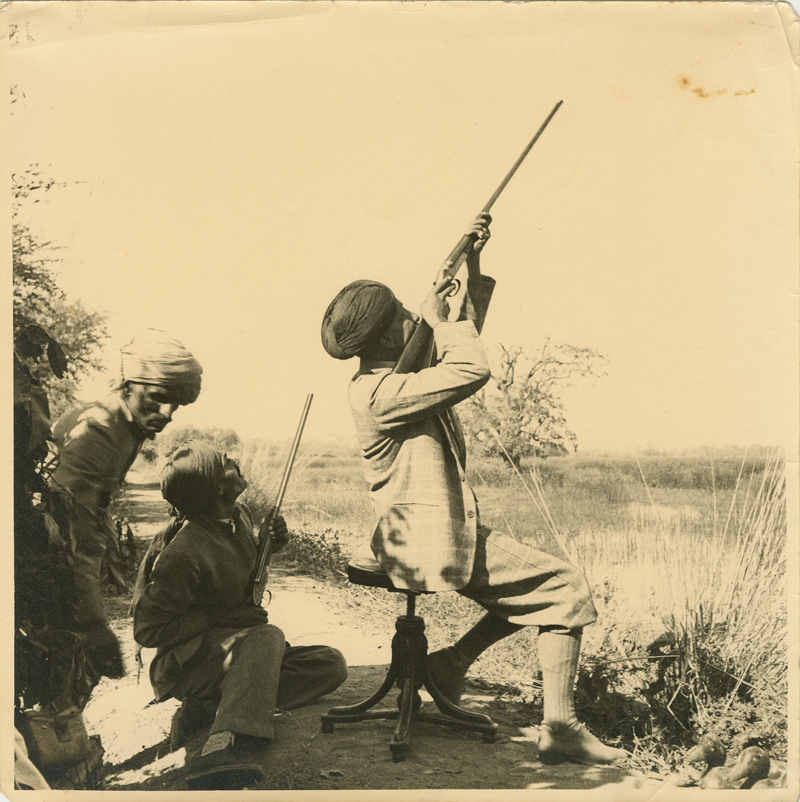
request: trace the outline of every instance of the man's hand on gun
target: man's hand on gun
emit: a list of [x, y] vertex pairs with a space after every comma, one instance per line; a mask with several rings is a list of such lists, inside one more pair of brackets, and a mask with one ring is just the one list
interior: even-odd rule
[[474, 258], [483, 248], [491, 235], [489, 228], [492, 219], [490, 214], [486, 213], [479, 214], [466, 233], [473, 238], [473, 243], [472, 247], [467, 254], [467, 259]]
[[[431, 290], [421, 306], [420, 312], [421, 316], [432, 329], [438, 323], [448, 320], [450, 309], [449, 298], [457, 287], [453, 278], [443, 275], [445, 268], [442, 268]], [[467, 252], [467, 265], [469, 270], [479, 269], [479, 254], [491, 235], [489, 229], [491, 217], [488, 213], [481, 213], [467, 230], [466, 235], [472, 237], [472, 245]]]
[[[270, 525], [269, 530], [271, 537], [271, 546], [270, 551], [273, 553], [280, 551], [287, 543], [289, 539], [289, 534], [286, 522], [281, 514], [275, 516]], [[268, 515], [271, 514], [271, 510], [268, 510]]]
[[440, 273], [433, 287], [421, 305], [420, 312], [421, 316], [429, 326], [433, 329], [437, 323], [447, 321], [450, 309], [448, 298], [452, 293], [455, 285], [453, 279]]

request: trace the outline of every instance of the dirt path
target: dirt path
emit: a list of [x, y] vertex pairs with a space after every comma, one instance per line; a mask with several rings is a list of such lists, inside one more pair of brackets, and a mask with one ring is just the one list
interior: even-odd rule
[[[425, 723], [412, 728], [410, 753], [405, 761], [394, 763], [388, 746], [394, 722], [376, 721], [337, 726], [332, 734], [321, 733], [319, 716], [333, 706], [357, 702], [371, 695], [381, 685], [389, 661], [391, 632], [376, 632], [355, 624], [339, 590], [305, 576], [274, 568], [269, 576], [273, 599], [269, 608], [271, 622], [281, 627], [293, 645], [324, 643], [338, 647], [348, 660], [349, 678], [341, 688], [319, 702], [278, 716], [277, 736], [267, 755], [266, 778], [258, 789], [315, 790], [394, 789], [613, 789], [614, 798], [649, 798], [660, 785], [660, 779], [619, 767], [547, 766], [539, 762], [536, 747], [537, 729], [532, 726], [524, 706], [500, 688], [474, 679], [469, 682], [463, 706], [488, 713], [501, 728], [495, 744], [484, 744], [480, 737]], [[201, 732], [186, 748], [170, 754], [167, 739], [172, 716], [179, 703], [173, 700], [153, 705], [147, 669], [154, 650], [143, 650], [144, 669], [137, 673], [128, 607], [131, 598], [109, 598], [115, 630], [123, 641], [128, 675], [120, 681], [103, 680], [94, 692], [84, 714], [91, 733], [100, 734], [105, 751], [105, 788], [117, 790], [185, 790], [185, 759], [201, 746], [205, 735]], [[146, 543], [166, 520], [166, 509], [155, 486], [132, 474], [127, 489], [127, 514], [141, 545]], [[387, 707], [395, 703], [396, 691], [387, 696]], [[433, 704], [423, 691], [423, 703]]]

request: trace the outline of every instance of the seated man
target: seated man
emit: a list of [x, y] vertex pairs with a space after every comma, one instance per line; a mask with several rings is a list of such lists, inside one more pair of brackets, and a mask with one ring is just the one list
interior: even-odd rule
[[[248, 591], [258, 551], [248, 507], [236, 500], [248, 485], [234, 461], [203, 443], [189, 442], [176, 450], [161, 473], [161, 494], [178, 512], [180, 528], [157, 557], [134, 606], [134, 637], [141, 646], [158, 648], [149, 670], [156, 699], [177, 698], [185, 702], [205, 702], [215, 714], [207, 741], [186, 776], [190, 789], [241, 788], [258, 782], [265, 776], [259, 762], [264, 748], [274, 736], [273, 711], [297, 707], [336, 689], [348, 676], [342, 653], [327, 646], [290, 647], [279, 628], [268, 623], [267, 611], [253, 604]], [[287, 532], [283, 517], [277, 516], [272, 526], [275, 548], [285, 545]]]
[[479, 217], [469, 231], [473, 241], [466, 259], [471, 283], [476, 285], [462, 301], [468, 319], [449, 322], [452, 280], [440, 277], [421, 306], [421, 316], [432, 328], [439, 362], [414, 374], [393, 371], [419, 320], [398, 301], [388, 287], [377, 282], [356, 281], [344, 288], [329, 305], [322, 323], [322, 341], [327, 352], [338, 359], [360, 356], [360, 368], [349, 384], [349, 398], [364, 467], [378, 521], [371, 543], [374, 555], [396, 587], [433, 591], [455, 590], [486, 608], [486, 615], [453, 646], [431, 654], [428, 662], [436, 686], [454, 703], [458, 705], [469, 665], [490, 645], [528, 625], [538, 626], [538, 651], [544, 689], [543, 725], [540, 729], [539, 756], [545, 762], [609, 763], [626, 755], [625, 751], [604, 745], [576, 719], [573, 694], [583, 627], [595, 621], [596, 613], [585, 578], [574, 566], [481, 525], [475, 496], [467, 481], [465, 444], [454, 406], [478, 391], [491, 378], [487, 357], [479, 336], [494, 281], [480, 274], [478, 253], [489, 236], [488, 215]]

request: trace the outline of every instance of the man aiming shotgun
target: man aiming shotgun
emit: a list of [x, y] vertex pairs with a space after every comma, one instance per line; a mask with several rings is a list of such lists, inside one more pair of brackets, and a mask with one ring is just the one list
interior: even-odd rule
[[[573, 565], [481, 525], [477, 502], [465, 473], [466, 448], [454, 406], [479, 390], [490, 378], [488, 360], [479, 336], [494, 282], [480, 273], [480, 253], [489, 237], [489, 208], [543, 130], [544, 124], [445, 265], [416, 315], [405, 308], [388, 287], [375, 281], [356, 281], [344, 288], [329, 305], [322, 322], [322, 345], [335, 359], [360, 358], [360, 368], [349, 384], [349, 400], [377, 522], [371, 545], [376, 559], [397, 587], [426, 591], [456, 591], [486, 608], [486, 615], [454, 645], [429, 655], [428, 663], [435, 686], [455, 705], [460, 701], [468, 668], [487, 647], [529, 625], [539, 628], [538, 651], [544, 686], [544, 707], [538, 755], [543, 762], [611, 763], [627, 753], [603, 744], [576, 719], [573, 689], [579, 659], [582, 629], [597, 618], [586, 579]], [[466, 291], [452, 297], [458, 260], [466, 260]], [[409, 346], [411, 342], [429, 337], [435, 350], [426, 344]]]

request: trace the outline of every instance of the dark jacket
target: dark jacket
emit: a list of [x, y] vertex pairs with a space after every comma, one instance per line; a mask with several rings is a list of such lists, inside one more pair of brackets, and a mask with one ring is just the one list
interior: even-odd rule
[[249, 583], [257, 557], [257, 548], [250, 512], [244, 504], [237, 504], [235, 532], [229, 523], [207, 518], [187, 521], [154, 562], [149, 579], [134, 606], [134, 638], [143, 647], [158, 648], [150, 668], [151, 680], [157, 699], [167, 698], [182, 667], [200, 648], [205, 634], [211, 628], [225, 628], [225, 615], [252, 604], [249, 594]]

